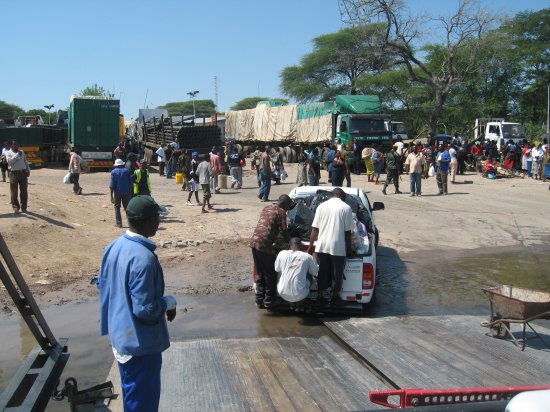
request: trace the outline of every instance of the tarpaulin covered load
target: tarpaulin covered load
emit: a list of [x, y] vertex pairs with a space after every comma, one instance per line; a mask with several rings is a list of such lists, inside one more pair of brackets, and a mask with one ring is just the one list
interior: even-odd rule
[[380, 101], [379, 96], [373, 95], [338, 95], [335, 100], [336, 104], [340, 106], [340, 110], [342, 113], [365, 114], [376, 114], [380, 113], [381, 105]]

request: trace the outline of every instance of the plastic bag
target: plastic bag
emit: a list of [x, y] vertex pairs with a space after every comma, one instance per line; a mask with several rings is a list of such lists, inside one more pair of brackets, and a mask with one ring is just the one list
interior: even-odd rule
[[63, 181], [63, 183], [66, 184], [70, 184], [71, 182], [70, 173], [68, 173], [64, 176]]
[[428, 172], [428, 176], [431, 177], [435, 176], [435, 169], [433, 165], [431, 165]]

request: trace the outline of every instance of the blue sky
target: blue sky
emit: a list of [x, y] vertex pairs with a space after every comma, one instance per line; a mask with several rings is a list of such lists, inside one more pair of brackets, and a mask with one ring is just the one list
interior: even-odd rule
[[[238, 100], [252, 96], [280, 97], [279, 74], [284, 67], [297, 64], [302, 56], [311, 51], [313, 37], [337, 31], [342, 27], [337, 0], [160, 0], [156, 1], [98, 0], [52, 0], [48, 1], [0, 0], [0, 13], [3, 17], [0, 32], [4, 40], [0, 60], [0, 99], [28, 110], [53, 103], [56, 109], [68, 106], [71, 95], [95, 83], [113, 92], [121, 101], [121, 110], [126, 118], [136, 117], [138, 109], [146, 105], [150, 108], [170, 102], [188, 100], [187, 91], [199, 90], [196, 99], [215, 99], [214, 75], [218, 80], [218, 105], [220, 111], [225, 111]], [[548, 0], [484, 0], [484, 4], [493, 10], [510, 15], [522, 10], [538, 10], [548, 6]], [[457, 6], [456, 0], [407, 0], [408, 4], [416, 10], [425, 10], [435, 14], [450, 14]]]

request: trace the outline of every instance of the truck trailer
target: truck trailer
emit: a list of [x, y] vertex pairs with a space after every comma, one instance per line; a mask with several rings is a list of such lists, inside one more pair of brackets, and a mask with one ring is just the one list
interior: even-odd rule
[[113, 163], [113, 152], [119, 141], [120, 135], [120, 100], [108, 99], [103, 97], [91, 96], [73, 97], [70, 103], [68, 120], [69, 138], [69, 145], [72, 150], [80, 150], [83, 158], [91, 169], [102, 169], [111, 167]]

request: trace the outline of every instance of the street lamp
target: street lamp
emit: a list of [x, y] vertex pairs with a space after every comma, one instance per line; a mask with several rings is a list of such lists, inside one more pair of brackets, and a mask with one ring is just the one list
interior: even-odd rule
[[51, 110], [54, 106], [54, 104], [50, 104], [52, 105], [45, 105], [44, 108], [48, 109], [48, 123], [50, 126], [51, 122]]
[[186, 93], [191, 97], [193, 105], [193, 123], [195, 123], [196, 112], [195, 111], [195, 104], [194, 100], [195, 96], [200, 92], [198, 91], [191, 91]]

